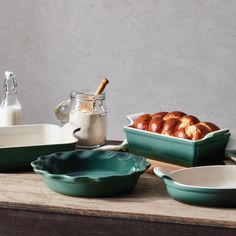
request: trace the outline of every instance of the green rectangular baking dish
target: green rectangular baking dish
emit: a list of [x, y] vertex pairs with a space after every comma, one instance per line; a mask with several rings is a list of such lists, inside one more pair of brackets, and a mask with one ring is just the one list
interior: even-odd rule
[[0, 127], [0, 172], [18, 171], [31, 168], [30, 163], [38, 158], [39, 156], [61, 151], [70, 151], [75, 150], [77, 141], [73, 134], [73, 130], [68, 130], [64, 128], [57, 125], [51, 124], [34, 124], [30, 125], [23, 125], [4, 127]]
[[124, 127], [125, 134], [127, 139], [129, 152], [139, 155], [145, 156], [151, 159], [165, 162], [188, 167], [193, 166], [205, 165], [214, 164], [220, 163], [224, 158], [225, 154], [224, 155], [225, 148], [228, 142], [230, 135], [229, 129], [224, 129], [213, 132], [206, 135], [203, 139], [195, 141], [177, 138], [164, 135], [147, 131], [139, 130], [131, 127], [135, 119], [139, 116], [145, 113], [139, 113], [130, 115], [126, 116], [130, 120], [130, 124]]

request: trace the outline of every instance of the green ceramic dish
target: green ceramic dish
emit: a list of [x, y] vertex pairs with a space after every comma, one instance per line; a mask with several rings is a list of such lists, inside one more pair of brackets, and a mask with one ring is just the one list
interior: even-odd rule
[[150, 165], [144, 158], [127, 153], [107, 151], [100, 151], [84, 150], [86, 151], [62, 152], [39, 157], [36, 161], [32, 162], [31, 164], [37, 174], [41, 175], [46, 185], [51, 189], [59, 193], [67, 195], [88, 197], [109, 196], [127, 192], [134, 188], [140, 176]]
[[167, 191], [171, 197], [178, 201], [189, 204], [205, 206], [220, 207], [236, 207], [236, 166], [222, 166], [212, 166], [196, 167], [174, 171], [170, 173], [167, 173], [158, 167], [154, 168], [154, 173], [163, 179], [166, 185]]
[[177, 138], [159, 134], [147, 131], [139, 130], [131, 127], [135, 119], [140, 115], [145, 113], [140, 113], [127, 116], [131, 123], [127, 126], [124, 126], [124, 130], [127, 138], [128, 146], [129, 151], [134, 154], [145, 156], [152, 159], [184, 166], [194, 166], [203, 165], [214, 164], [218, 163], [224, 159], [224, 151], [230, 136], [229, 129], [220, 130], [207, 134], [203, 139], [195, 141]]
[[36, 124], [32, 125], [24, 125], [5, 127], [0, 127], [0, 172], [18, 171], [23, 169], [27, 169], [31, 168], [30, 163], [38, 158], [38, 156], [44, 155], [60, 151], [66, 151], [75, 150], [77, 139], [73, 135], [74, 130], [68, 131], [59, 126], [51, 124]]

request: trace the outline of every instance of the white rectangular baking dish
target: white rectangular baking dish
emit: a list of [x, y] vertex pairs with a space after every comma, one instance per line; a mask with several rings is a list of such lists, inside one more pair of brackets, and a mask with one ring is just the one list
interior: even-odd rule
[[73, 136], [74, 130], [66, 129], [57, 125], [51, 124], [34, 124], [32, 125], [24, 125], [4, 127], [0, 127], [0, 171], [6, 171], [19, 169], [26, 168], [30, 168], [30, 163], [34, 160], [36, 160], [39, 156], [55, 152], [75, 150], [77, 139]]

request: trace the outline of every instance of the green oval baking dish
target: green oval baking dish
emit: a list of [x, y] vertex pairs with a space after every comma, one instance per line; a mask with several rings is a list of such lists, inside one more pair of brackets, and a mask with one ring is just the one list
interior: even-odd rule
[[111, 196], [127, 192], [133, 189], [138, 181], [139, 178], [150, 165], [145, 159], [144, 157], [137, 156], [127, 153], [122, 152], [83, 150], [85, 151], [81, 151], [59, 152], [39, 157], [37, 160], [31, 163], [34, 170], [37, 174], [41, 175], [46, 185], [51, 189], [62, 194], [74, 196], [88, 197]]
[[236, 166], [232, 165], [215, 165], [209, 166], [195, 167], [183, 169], [175, 171], [168, 173], [160, 168], [158, 167], [154, 167], [154, 173], [161, 178], [165, 181], [167, 191], [171, 197], [178, 201], [189, 204], [196, 205], [216, 207], [236, 207]]

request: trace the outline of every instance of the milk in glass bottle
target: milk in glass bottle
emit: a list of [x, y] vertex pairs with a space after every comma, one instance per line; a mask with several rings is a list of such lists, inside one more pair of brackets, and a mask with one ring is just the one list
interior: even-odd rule
[[0, 105], [0, 126], [6, 126], [19, 125], [21, 122], [21, 105], [17, 97], [17, 84], [15, 76], [13, 72], [6, 71], [5, 73], [4, 88], [4, 96], [2, 101]]

